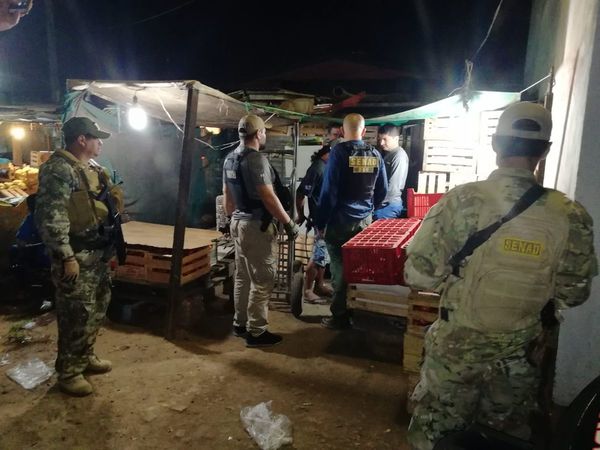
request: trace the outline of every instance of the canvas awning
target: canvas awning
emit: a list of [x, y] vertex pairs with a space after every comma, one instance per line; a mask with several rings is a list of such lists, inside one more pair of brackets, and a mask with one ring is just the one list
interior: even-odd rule
[[[463, 101], [463, 97], [459, 95], [456, 95], [416, 108], [398, 113], [372, 118], [366, 120], [367, 125], [374, 125], [388, 123], [392, 123], [396, 125], [401, 125], [410, 121], [427, 119], [427, 118], [447, 116], [454, 116], [465, 114], [466, 110]], [[472, 91], [472, 96], [468, 103], [468, 112], [475, 112], [490, 111], [503, 108], [512, 103], [519, 101], [521, 94], [518, 92]]]
[[[288, 125], [295, 121], [296, 116], [292, 113], [279, 113], [275, 115], [263, 109], [235, 99], [217, 90], [196, 81], [111, 81], [67, 80], [67, 89], [71, 92], [93, 95], [112, 103], [125, 107], [132, 106], [135, 94], [138, 105], [143, 108], [150, 117], [169, 122], [174, 122], [180, 126], [185, 122], [188, 90], [191, 86], [198, 91], [197, 125], [224, 128], [236, 128], [241, 117], [249, 113], [257, 114], [265, 118], [270, 118], [268, 123], [273, 126]], [[78, 102], [73, 102], [76, 108]]]
[[60, 114], [56, 112], [58, 108], [56, 105], [0, 105], [0, 122], [17, 122], [34, 123], [51, 124], [60, 122]]

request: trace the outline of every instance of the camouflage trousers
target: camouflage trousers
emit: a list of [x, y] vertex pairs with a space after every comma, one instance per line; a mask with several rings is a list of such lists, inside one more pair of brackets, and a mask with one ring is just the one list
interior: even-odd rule
[[502, 344], [497, 341], [486, 343], [478, 338], [476, 343], [469, 344], [469, 332], [453, 328], [452, 324], [438, 320], [427, 333], [425, 343], [425, 357], [419, 382], [412, 395], [412, 399], [416, 404], [408, 432], [408, 440], [414, 450], [431, 450], [439, 439], [452, 432], [466, 430], [472, 423], [479, 423], [522, 439], [528, 439], [530, 432], [528, 424], [530, 414], [537, 407], [536, 396], [539, 381], [538, 370], [527, 361], [526, 345], [515, 346], [515, 341]]
[[62, 272], [62, 262], [57, 262], [52, 264], [52, 279], [56, 289], [56, 307], [58, 327], [58, 353], [56, 363], [56, 369], [60, 379], [67, 379], [82, 373], [87, 368], [89, 356], [93, 354], [93, 349], [98, 331], [105, 317], [110, 300], [110, 282], [104, 250], [85, 250], [78, 252], [75, 256], [80, 266], [80, 273], [75, 283], [68, 283], [61, 280]]

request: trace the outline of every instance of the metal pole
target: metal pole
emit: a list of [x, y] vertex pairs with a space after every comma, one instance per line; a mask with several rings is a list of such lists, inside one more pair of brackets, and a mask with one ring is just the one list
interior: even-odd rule
[[173, 249], [168, 297], [168, 313], [166, 331], [166, 338], [172, 340], [175, 336], [176, 314], [180, 301], [181, 273], [187, 213], [187, 206], [189, 194], [191, 174], [191, 162], [192, 148], [194, 144], [194, 136], [197, 118], [198, 100], [199, 92], [192, 83], [188, 88], [187, 105], [179, 175], [179, 183], [173, 243]]
[[[289, 212], [292, 220], [294, 220], [296, 216], [296, 205], [295, 201], [296, 183], [297, 173], [296, 175], [297, 166], [299, 141], [300, 127], [300, 122], [295, 122], [293, 126], [293, 136], [294, 140], [293, 147], [293, 168], [291, 176], [291, 180], [292, 198], [293, 198], [291, 210]], [[287, 302], [291, 304], [291, 290], [292, 280], [294, 273], [295, 249], [295, 241], [289, 241], [288, 247], [287, 272]]]

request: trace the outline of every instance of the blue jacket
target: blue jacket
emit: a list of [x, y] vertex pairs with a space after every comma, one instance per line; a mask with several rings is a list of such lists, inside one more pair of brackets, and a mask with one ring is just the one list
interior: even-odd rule
[[328, 223], [347, 223], [359, 221], [370, 215], [374, 209], [382, 203], [387, 193], [387, 178], [383, 159], [378, 151], [363, 141], [353, 140], [338, 144], [331, 150], [325, 173], [319, 201], [318, 214], [315, 222], [317, 229], [324, 229]]

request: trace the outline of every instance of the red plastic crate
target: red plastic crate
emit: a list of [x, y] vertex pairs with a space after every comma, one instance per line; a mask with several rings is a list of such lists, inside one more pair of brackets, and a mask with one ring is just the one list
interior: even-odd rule
[[357, 283], [391, 285], [401, 284], [403, 268], [402, 247], [414, 234], [419, 227], [420, 219], [391, 219], [377, 221], [347, 242], [342, 248], [342, 253], [344, 269], [344, 277], [348, 283]]
[[424, 218], [430, 208], [440, 200], [444, 194], [443, 193], [423, 194], [417, 193], [412, 189], [408, 189], [407, 196], [407, 215], [411, 218]]
[[374, 222], [362, 232], [373, 233], [371, 232], [384, 233], [388, 233], [398, 235], [407, 235], [412, 236], [420, 224], [421, 220], [420, 218], [410, 218], [406, 219], [382, 219]]

